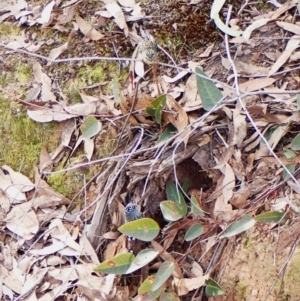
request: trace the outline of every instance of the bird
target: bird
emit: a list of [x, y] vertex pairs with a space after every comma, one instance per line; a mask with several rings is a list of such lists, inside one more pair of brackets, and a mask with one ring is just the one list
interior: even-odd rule
[[[137, 205], [134, 203], [128, 203], [125, 208], [125, 217], [127, 222], [129, 222], [134, 221], [143, 217], [143, 215], [138, 209]], [[133, 253], [133, 249], [135, 245], [136, 241], [135, 237], [127, 236], [127, 247], [130, 253]]]
[[127, 222], [130, 222], [139, 219], [143, 217], [143, 215], [138, 209], [137, 205], [134, 203], [128, 203], [125, 208], [125, 217]]
[[157, 57], [158, 51], [158, 47], [155, 41], [153, 40], [147, 39], [140, 42], [138, 48], [139, 46], [139, 52], [141, 57], [143, 61], [144, 62], [149, 65], [154, 63]]

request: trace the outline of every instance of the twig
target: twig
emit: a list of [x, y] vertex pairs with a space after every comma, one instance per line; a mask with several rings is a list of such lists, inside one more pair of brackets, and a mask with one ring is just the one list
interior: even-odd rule
[[178, 73], [180, 72], [178, 67], [171, 55], [164, 49], [160, 46], [158, 44], [158, 48], [163, 52], [164, 52], [165, 55], [170, 58], [170, 59], [176, 68]]

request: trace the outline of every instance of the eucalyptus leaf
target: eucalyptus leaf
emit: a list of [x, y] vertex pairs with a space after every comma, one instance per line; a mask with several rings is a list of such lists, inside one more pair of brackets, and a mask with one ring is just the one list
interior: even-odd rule
[[186, 241], [190, 241], [197, 238], [201, 235], [202, 235], [204, 231], [204, 227], [201, 224], [197, 223], [197, 224], [192, 225], [187, 231], [184, 238]]
[[223, 289], [221, 287], [217, 282], [212, 279], [207, 279], [206, 282], [205, 292], [207, 296], [216, 296], [223, 295], [224, 293]]
[[173, 262], [169, 261], [164, 261], [160, 266], [156, 274], [155, 280], [154, 281], [152, 285], [152, 291], [155, 291], [159, 289], [167, 280], [172, 274], [174, 270], [175, 266]]
[[204, 216], [204, 211], [201, 209], [197, 199], [196, 198], [192, 196], [190, 200], [191, 200], [191, 211], [194, 216]]
[[187, 212], [187, 205], [183, 196], [179, 189], [178, 189], [172, 181], [168, 181], [166, 185], [166, 191], [168, 200], [172, 200], [173, 201], [177, 204], [180, 209], [180, 212], [183, 217], [186, 216]]
[[[212, 81], [206, 79], [199, 76], [197, 76], [197, 90], [202, 102], [203, 108], [207, 111], [211, 110], [223, 97], [222, 93], [220, 91], [215, 85]], [[200, 75], [207, 76], [200, 68], [196, 67], [195, 72]]]
[[118, 230], [123, 234], [139, 239], [143, 241], [150, 241], [154, 239], [158, 234], [160, 230], [160, 228], [156, 221], [152, 219], [148, 218], [143, 218], [130, 222], [126, 223], [119, 227]]
[[89, 139], [91, 138], [100, 132], [102, 128], [102, 124], [94, 117], [92, 116], [88, 116], [83, 122], [80, 127], [81, 132], [84, 139]]
[[173, 136], [177, 131], [177, 130], [172, 124], [168, 124], [165, 130], [161, 136], [159, 138], [156, 144], [156, 146], [160, 145], [162, 144]]
[[[146, 110], [147, 113], [152, 116], [155, 117], [156, 122], [159, 124], [161, 124], [161, 122], [163, 110], [166, 104], [166, 95], [161, 95], [151, 102], [153, 108], [151, 107], [147, 107]], [[154, 107], [154, 111], [153, 109]]]
[[297, 110], [300, 111], [300, 94], [297, 94], [296, 98], [297, 106]]
[[187, 193], [190, 182], [189, 180], [184, 180], [186, 181], [182, 184], [181, 188], [184, 193]]
[[283, 153], [287, 159], [291, 159], [296, 157], [297, 155], [294, 151], [290, 149], [287, 149], [283, 151]]
[[220, 237], [221, 238], [230, 237], [241, 233], [253, 227], [256, 222], [252, 217], [248, 215], [244, 215], [241, 220], [237, 221], [234, 222]]
[[126, 272], [126, 274], [129, 274], [145, 266], [150, 262], [156, 258], [159, 253], [159, 252], [153, 249], [145, 249], [141, 251], [140, 251], [135, 258]]
[[[295, 165], [293, 164], [289, 164], [285, 165], [285, 166], [292, 175], [295, 171]], [[284, 180], [288, 180], [290, 177], [290, 176], [286, 171], [285, 169], [284, 172], [283, 178]]]
[[295, 151], [296, 151], [300, 150], [300, 134], [297, 134], [297, 135], [293, 140], [291, 143], [291, 149]]
[[101, 264], [94, 268], [94, 271], [101, 273], [111, 274], [122, 275], [126, 274], [127, 271], [133, 262], [135, 257], [134, 256], [134, 255], [130, 253], [125, 253], [127, 254], [122, 254], [110, 259], [103, 262]]
[[270, 212], [265, 212], [256, 216], [254, 219], [259, 222], [268, 223], [277, 223], [281, 221], [282, 221], [283, 217], [285, 213], [284, 212], [272, 211]]
[[158, 289], [159, 290], [153, 291], [152, 290], [152, 285], [155, 278], [155, 275], [149, 275], [145, 280], [140, 286], [138, 289], [138, 295], [141, 296], [143, 301], [149, 301], [156, 300], [160, 295], [163, 292], [164, 288], [163, 286]]
[[184, 217], [183, 216], [181, 213], [181, 209], [175, 202], [167, 200], [165, 201], [160, 202], [160, 208], [164, 218], [168, 221], [176, 221]]

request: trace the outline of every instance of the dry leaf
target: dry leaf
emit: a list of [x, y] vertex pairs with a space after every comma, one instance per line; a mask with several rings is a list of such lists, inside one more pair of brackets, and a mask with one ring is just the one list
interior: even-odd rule
[[43, 73], [41, 65], [36, 61], [34, 61], [33, 64], [33, 72], [36, 82], [37, 82], [42, 85], [42, 87], [41, 100], [45, 102], [52, 101], [56, 101], [56, 98], [54, 94], [51, 90], [52, 90], [51, 84], [51, 80], [48, 76], [47, 74]]
[[300, 36], [300, 27], [297, 25], [290, 23], [286, 22], [276, 21], [276, 24], [282, 28], [295, 34]]
[[127, 38], [129, 30], [128, 29], [124, 15], [121, 8], [120, 7], [116, 2], [114, 2], [106, 5], [105, 7], [110, 14], [115, 18], [115, 21], [118, 26], [120, 29], [124, 29], [124, 33]]
[[3, 165], [2, 167], [10, 176], [11, 181], [14, 186], [15, 187], [19, 189], [19, 191], [23, 192], [27, 192], [33, 189], [34, 187], [34, 185], [29, 178], [22, 174], [18, 172], [15, 172], [13, 169], [6, 165]]
[[1, 190], [6, 193], [11, 203], [20, 203], [26, 201], [26, 197], [25, 195], [18, 187], [14, 186], [9, 175], [5, 175], [1, 169], [0, 170], [0, 190]]
[[173, 283], [179, 296], [185, 295], [190, 291], [197, 289], [204, 285], [205, 285], [205, 281], [209, 279], [209, 274], [206, 274], [206, 275], [194, 278], [189, 278], [191, 279], [186, 278], [182, 279], [179, 280], [175, 278], [173, 281]]
[[[237, 71], [239, 73], [247, 75], [267, 75], [270, 69], [270, 68], [263, 67], [254, 65], [247, 64], [239, 61], [235, 61], [234, 63]], [[231, 69], [231, 65], [228, 59], [222, 57], [221, 60], [223, 67], [229, 70]]]
[[252, 92], [266, 87], [270, 85], [277, 80], [273, 78], [258, 78], [260, 79], [256, 79], [250, 80], [241, 84], [239, 84], [239, 87], [240, 91], [245, 92]]
[[61, 102], [60, 105], [52, 105], [52, 109], [48, 108], [36, 109], [28, 109], [27, 112], [28, 116], [35, 121], [43, 123], [53, 121], [64, 121], [75, 117], [82, 116], [86, 116], [91, 115], [95, 113], [97, 107], [97, 103], [93, 102], [68, 106], [63, 102]]
[[177, 137], [174, 143], [180, 142], [184, 142], [185, 146], [186, 146], [188, 139], [189, 139], [190, 129], [191, 128], [187, 127], [188, 123], [188, 118], [187, 113], [183, 109], [175, 100], [171, 95], [166, 95], [166, 112], [163, 113], [163, 118], [164, 120], [173, 124], [181, 134]]
[[22, 237], [27, 240], [32, 239], [39, 230], [39, 225], [38, 220], [35, 213], [31, 208], [31, 202], [27, 202], [22, 204], [14, 206], [10, 212], [9, 212], [5, 218], [6, 223], [6, 227], [17, 235]]
[[241, 110], [240, 109], [236, 109], [234, 110], [233, 111], [233, 116], [234, 134], [232, 146], [236, 145], [239, 148], [247, 134], [247, 123], [244, 115], [241, 114]]
[[41, 14], [41, 18], [39, 20], [40, 23], [43, 24], [48, 23], [50, 20], [51, 15], [53, 8], [55, 4], [55, 1], [50, 1], [52, 2], [47, 3]]
[[176, 76], [172, 78], [166, 75], [164, 75], [163, 74], [162, 79], [168, 83], [173, 83], [181, 79], [190, 72], [186, 71], [181, 71], [181, 72], [176, 75]]
[[225, 165], [225, 166], [223, 183], [223, 188], [222, 190], [224, 199], [223, 200], [225, 204], [227, 204], [231, 198], [233, 194], [233, 190], [235, 187], [235, 176], [233, 171], [231, 167], [227, 162]]
[[196, 74], [192, 74], [188, 79], [185, 85], [185, 89], [182, 101], [179, 102], [183, 107], [186, 112], [192, 111], [198, 109], [202, 107], [202, 102], [198, 93], [196, 78]]
[[291, 55], [299, 46], [300, 40], [300, 36], [294, 35], [296, 36], [292, 36], [288, 42], [284, 51], [280, 56], [272, 67], [268, 74], [268, 77], [272, 75], [281, 67], [282, 67], [285, 62], [289, 59]]
[[1, 189], [0, 190], [0, 206], [4, 214], [4, 215], [9, 211], [10, 207], [10, 202], [8, 197], [5, 192]]
[[104, 36], [90, 25], [83, 19], [78, 15], [76, 15], [76, 21], [78, 25], [81, 32], [88, 38], [95, 41], [102, 39]]
[[264, 24], [268, 24], [266, 23], [272, 20], [269, 19], [261, 19], [254, 21], [251, 25], [247, 27], [242, 36], [242, 37], [246, 39], [250, 39], [250, 37], [253, 31], [254, 30], [260, 27], [266, 25]]

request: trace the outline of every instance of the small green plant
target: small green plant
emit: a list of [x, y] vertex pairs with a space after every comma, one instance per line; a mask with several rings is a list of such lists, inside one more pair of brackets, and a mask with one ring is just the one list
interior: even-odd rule
[[[169, 180], [166, 185], [166, 194], [168, 200], [160, 201], [160, 206], [164, 219], [168, 222], [173, 222], [187, 217], [189, 208], [190, 208], [190, 216], [195, 217], [189, 220], [190, 227], [186, 231], [184, 238], [187, 242], [197, 239], [206, 232], [201, 220], [205, 213], [201, 208], [196, 198], [191, 197], [189, 207], [186, 197], [186, 192], [188, 188], [188, 183], [185, 183], [181, 186], [176, 184]], [[130, 252], [116, 256], [103, 262], [94, 269], [96, 272], [121, 275], [130, 274], [145, 266], [155, 259], [160, 255], [158, 251], [152, 248], [148, 248], [141, 251], [135, 256]], [[171, 300], [179, 300], [175, 292], [166, 291], [168, 286], [169, 279], [177, 276], [175, 270], [179, 268], [176, 262], [171, 260], [165, 260], [160, 266], [157, 272], [149, 276], [140, 286], [138, 290], [138, 295], [149, 300], [153, 300], [166, 294], [173, 294]], [[263, 213], [258, 215], [254, 218], [246, 214], [234, 222], [224, 232], [219, 235], [219, 239], [230, 237], [241, 233], [253, 227], [257, 222], [266, 223], [277, 223], [284, 222], [284, 212], [271, 211]], [[152, 218], [143, 218], [130, 222], [126, 223], [118, 229], [121, 233], [147, 242], [151, 241], [157, 237], [160, 231], [159, 225]], [[203, 285], [205, 285], [205, 292], [207, 296], [216, 296], [224, 294], [224, 292], [220, 285], [207, 274], [203, 278]]]

